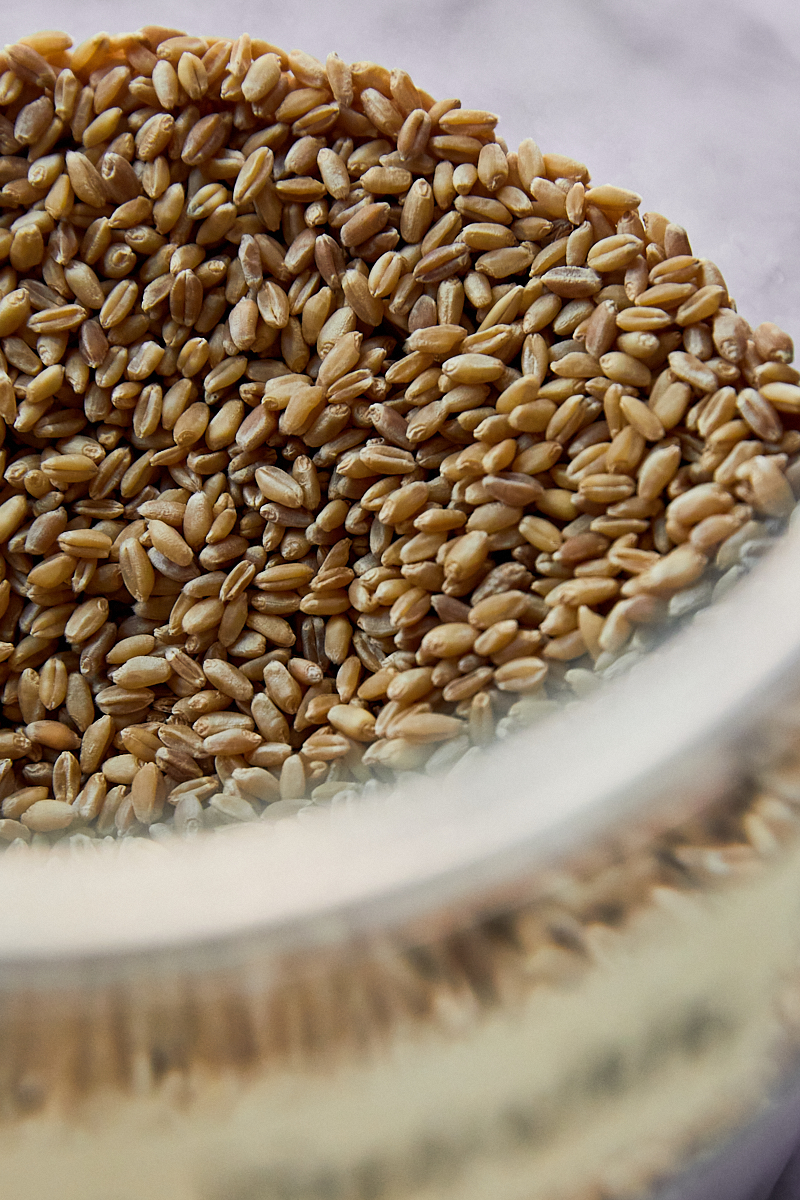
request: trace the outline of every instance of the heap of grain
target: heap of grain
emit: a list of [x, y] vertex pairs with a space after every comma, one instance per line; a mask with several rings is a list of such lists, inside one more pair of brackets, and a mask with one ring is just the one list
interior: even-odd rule
[[177, 831], [286, 813], [402, 770], [439, 770], [523, 720], [549, 697], [578, 690], [647, 644], [649, 630], [705, 601], [778, 533], [800, 483], [800, 390], [789, 338], [770, 323], [753, 330], [736, 311], [717, 266], [694, 255], [684, 230], [657, 213], [638, 214], [639, 196], [618, 186], [592, 185], [585, 165], [526, 141], [509, 153], [490, 113], [430, 98], [402, 71], [285, 51], [245, 34], [234, 42], [148, 26], [135, 35], [99, 35], [73, 50], [67, 35], [39, 34], [0, 51], [0, 409], [2, 419], [0, 837], [11, 844]]

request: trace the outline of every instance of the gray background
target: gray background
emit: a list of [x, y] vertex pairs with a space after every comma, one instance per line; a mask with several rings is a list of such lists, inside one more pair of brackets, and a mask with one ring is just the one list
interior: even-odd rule
[[190, 4], [177, 0], [143, 0], [135, 5], [104, 0], [35, 1], [3, 7], [3, 43], [38, 28], [66, 28], [77, 40], [99, 29], [117, 31], [150, 22], [233, 36], [247, 29], [289, 49], [299, 46], [323, 58], [331, 48], [348, 60], [367, 58], [407, 69], [418, 84], [438, 97], [455, 96], [467, 107], [486, 107], [502, 115], [499, 129], [513, 149], [524, 136], [534, 136], [543, 149], [564, 152], [587, 162], [595, 182], [613, 182], [639, 190], [645, 203], [687, 227], [695, 250], [717, 261], [743, 314], [754, 322], [771, 318], [800, 336], [800, 5], [794, 0], [478, 0], [287, 0], [269, 5], [250, 0]]

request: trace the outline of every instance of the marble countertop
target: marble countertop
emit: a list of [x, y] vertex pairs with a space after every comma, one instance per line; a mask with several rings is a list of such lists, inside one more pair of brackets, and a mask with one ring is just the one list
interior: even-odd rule
[[567, 153], [586, 162], [595, 181], [629, 185], [644, 196], [643, 210], [657, 209], [687, 228], [696, 251], [717, 261], [743, 314], [754, 323], [770, 318], [800, 336], [800, 7], [791, 0], [521, 0], [313, 0], [262, 6], [250, 0], [186, 4], [184, 0], [141, 0], [136, 5], [98, 0], [72, 0], [68, 7], [49, 0], [35, 0], [25, 5], [7, 6], [2, 16], [2, 43], [39, 28], [67, 28], [77, 40], [101, 29], [117, 30], [154, 22], [233, 36], [247, 29], [288, 48], [299, 46], [324, 59], [332, 48], [348, 60], [369, 58], [408, 70], [417, 83], [437, 96], [458, 96], [465, 106], [488, 108], [502, 115], [499, 130], [512, 148], [525, 136], [533, 136], [544, 149]]

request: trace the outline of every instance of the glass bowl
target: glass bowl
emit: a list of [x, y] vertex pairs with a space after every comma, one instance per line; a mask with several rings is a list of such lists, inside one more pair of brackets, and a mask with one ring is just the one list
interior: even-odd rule
[[[0, 1195], [9, 1200], [406, 1200], [472, 1200], [608, 1200], [652, 1193], [675, 1200], [765, 1200], [789, 1158], [800, 1113], [800, 815], [800, 526], [796, 523], [747, 580], [602, 691], [472, 757], [442, 778], [415, 777], [398, 793], [306, 812], [299, 819], [220, 833], [168, 848], [131, 838], [116, 854], [7, 857], [0, 871], [0, 980], [3, 1021], [0, 1060]], [[720, 263], [746, 316], [798, 328], [796, 196], [800, 163], [787, 117], [797, 93], [795, 58], [800, 20], [778, 5], [672, 3], [649, 12], [626, 0], [563, 5], [408, 3], [400, 9], [381, 0], [371, 5], [311, 3], [264, 18], [249, 5], [194, 9], [191, 27], [235, 34], [248, 27], [286, 45], [403, 65], [422, 85], [504, 113], [501, 131], [512, 146], [524, 135], [587, 161], [594, 177], [636, 186], [652, 206], [685, 224], [701, 251]], [[77, 39], [104, 26], [187, 20], [176, 4], [111, 13], [105, 5], [76, 5], [69, 19]], [[5, 16], [5, 41], [64, 19], [44, 4]]]

